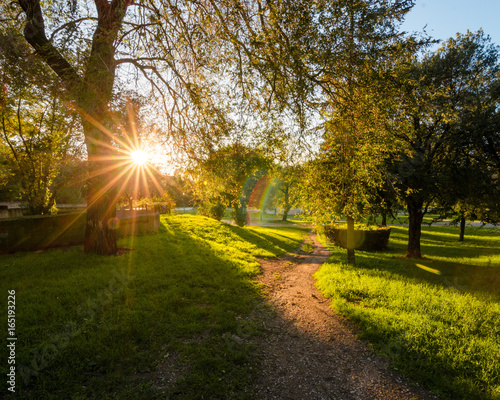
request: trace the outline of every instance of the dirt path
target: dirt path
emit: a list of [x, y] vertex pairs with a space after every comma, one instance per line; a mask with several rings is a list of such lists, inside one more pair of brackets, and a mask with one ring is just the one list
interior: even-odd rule
[[261, 260], [263, 274], [257, 279], [265, 285], [268, 295], [268, 299], [275, 312], [267, 311], [265, 326], [266, 332], [257, 344], [262, 352], [263, 360], [263, 367], [257, 382], [257, 398], [262, 399], [298, 400], [321, 399], [355, 400], [378, 399], [435, 399], [425, 391], [391, 371], [387, 361], [373, 353], [365, 343], [356, 338], [353, 327], [329, 309], [329, 303], [314, 285], [313, 274], [321, 264], [327, 261], [329, 254], [328, 250], [318, 243], [313, 233], [307, 240], [315, 248], [312, 254], [288, 255], [277, 260]]

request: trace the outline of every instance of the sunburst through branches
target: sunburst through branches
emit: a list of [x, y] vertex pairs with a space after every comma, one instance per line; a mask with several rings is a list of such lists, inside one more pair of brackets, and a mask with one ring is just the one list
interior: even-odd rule
[[[92, 179], [101, 175], [112, 177], [87, 199], [87, 206], [99, 202], [100, 198], [116, 187], [116, 196], [111, 206], [114, 207], [125, 193], [137, 195], [148, 198], [158, 194], [160, 198], [164, 192], [158, 178], [160, 174], [156, 167], [152, 148], [148, 145], [146, 133], [142, 131], [136, 120], [136, 112], [131, 104], [127, 102], [126, 113], [126, 118], [119, 118], [116, 114], [112, 116], [116, 130], [115, 134], [101, 124], [80, 110], [82, 117], [99, 129], [106, 135], [105, 140], [95, 143], [108, 155], [88, 157], [94, 166], [88, 178]], [[156, 132], [148, 132], [148, 137]]]

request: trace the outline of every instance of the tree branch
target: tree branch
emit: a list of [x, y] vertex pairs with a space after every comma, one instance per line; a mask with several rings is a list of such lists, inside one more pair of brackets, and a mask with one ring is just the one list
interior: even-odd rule
[[64, 24], [53, 31], [49, 40], [51, 42], [52, 42], [56, 34], [62, 30], [72, 25], [75, 25], [81, 22], [88, 20], [97, 21], [98, 19], [94, 17], [84, 17], [73, 21], [67, 22], [69, 23]]
[[62, 55], [58, 51], [46, 37], [43, 15], [39, 0], [18, 0], [21, 7], [26, 15], [26, 23], [24, 31], [24, 35], [27, 41], [62, 80], [65, 86], [68, 88], [80, 87], [82, 80], [76, 71]]
[[16, 151], [9, 139], [8, 137], [6, 128], [5, 123], [5, 117], [6, 116], [2, 115], [2, 128], [5, 139], [10, 148], [17, 163], [19, 164], [19, 159]]

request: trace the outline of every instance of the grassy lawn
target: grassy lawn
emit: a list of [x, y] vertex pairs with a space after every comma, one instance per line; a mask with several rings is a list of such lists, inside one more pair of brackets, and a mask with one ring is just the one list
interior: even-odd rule
[[458, 242], [458, 227], [422, 227], [422, 252], [425, 258], [421, 260], [408, 260], [404, 258], [407, 241], [407, 227], [393, 227], [388, 252], [356, 252], [356, 268], [345, 264], [345, 251], [332, 246], [333, 256], [316, 274], [317, 285], [325, 296], [332, 298], [332, 307], [355, 322], [360, 328], [362, 337], [371, 341], [377, 349], [391, 360], [395, 368], [432, 388], [444, 399], [500, 399], [500, 229], [468, 228], [465, 242]]
[[[248, 211], [248, 217], [250, 222], [275, 223], [283, 224], [284, 223], [288, 223], [290, 224], [303, 222], [299, 215], [294, 215], [290, 214], [287, 221], [282, 221], [282, 214], [278, 213], [267, 213], [256, 211]], [[173, 213], [180, 215], [184, 214], [197, 215], [198, 213], [197, 207], [189, 210], [183, 210], [181, 206], [180, 208]], [[232, 210], [226, 209], [222, 218], [224, 220], [232, 220]]]
[[[396, 213], [393, 217], [387, 214], [387, 224], [409, 224], [409, 219], [408, 214], [404, 213]], [[431, 213], [426, 213], [423, 218], [422, 224], [425, 225], [433, 224], [437, 222], [444, 222], [448, 223], [452, 221], [449, 219], [441, 220], [439, 214]], [[381, 224], [383, 218], [379, 215], [374, 218], [370, 218], [369, 221], [372, 224]], [[473, 221], [467, 221], [468, 223]]]
[[[16, 368], [17, 378], [16, 393], [10, 398], [55, 399], [101, 399], [208, 398], [227, 399], [252, 398], [251, 383], [258, 364], [244, 338], [259, 334], [255, 310], [260, 303], [259, 290], [251, 278], [260, 271], [256, 257], [273, 257], [296, 249], [307, 232], [305, 228], [238, 228], [199, 216], [179, 215], [162, 218], [160, 234], [127, 238], [120, 241], [118, 246], [132, 250], [114, 258], [83, 254], [81, 247], [32, 253], [21, 253], [0, 256], [0, 291], [7, 301], [7, 290], [16, 290]], [[7, 373], [7, 349], [5, 344], [0, 351], [0, 372], [5, 378]], [[7, 321], [4, 317], [2, 333], [7, 336]], [[2, 301], [2, 314], [6, 316], [6, 302]]]

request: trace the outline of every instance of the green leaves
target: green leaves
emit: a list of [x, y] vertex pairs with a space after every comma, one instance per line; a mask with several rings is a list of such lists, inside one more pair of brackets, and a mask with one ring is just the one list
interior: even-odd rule
[[244, 221], [238, 213], [240, 208], [246, 209], [248, 204], [253, 187], [258, 179], [253, 175], [258, 171], [266, 168], [270, 162], [260, 151], [251, 148], [239, 143], [221, 147], [220, 149], [211, 152], [206, 159], [200, 160], [193, 166], [191, 173], [194, 178], [193, 184], [195, 194], [202, 203], [213, 204], [220, 202], [226, 206], [233, 207], [235, 215], [239, 217], [238, 220]]

